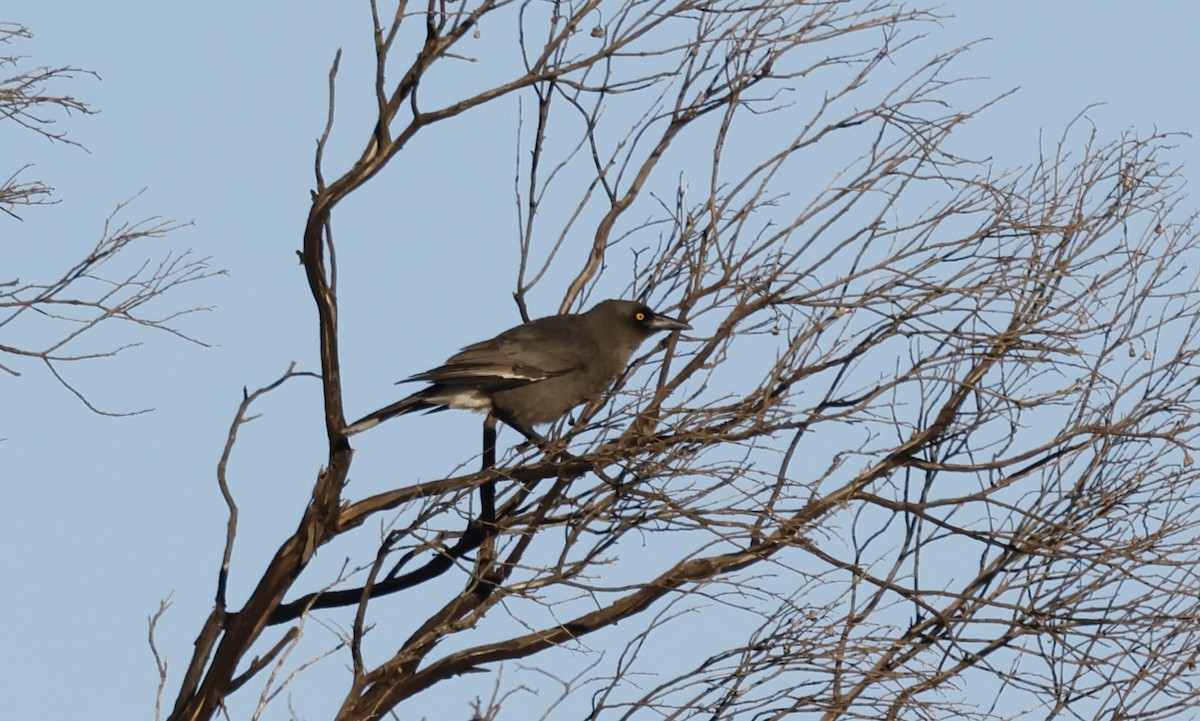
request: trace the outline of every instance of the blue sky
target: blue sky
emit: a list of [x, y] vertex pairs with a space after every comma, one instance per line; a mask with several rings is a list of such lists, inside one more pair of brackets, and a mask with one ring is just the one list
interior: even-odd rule
[[[369, 17], [364, 3], [297, 2], [281, 7], [250, 3], [77, 3], [68, 14], [59, 3], [9, 0], [3, 19], [25, 24], [37, 37], [13, 48], [39, 65], [76, 65], [99, 73], [100, 81], [81, 76], [68, 89], [100, 113], [60, 121], [87, 152], [0, 130], [6, 167], [34, 162], [31, 174], [55, 187], [59, 206], [23, 210], [21, 223], [2, 217], [5, 264], [29, 279], [47, 272], [95, 239], [112, 206], [142, 191], [127, 217], [157, 215], [194, 222], [167, 242], [193, 250], [230, 275], [186, 290], [173, 302], [214, 305], [217, 309], [182, 321], [187, 331], [218, 346], [205, 350], [162, 335], [133, 335], [146, 344], [119, 357], [72, 369], [71, 379], [96, 403], [113, 412], [155, 407], [154, 413], [118, 419], [94, 416], [35, 364], [23, 365], [21, 379], [2, 377], [7, 420], [0, 429], [6, 521], [0, 529], [3, 546], [0, 707], [6, 719], [151, 718], [156, 673], [145, 642], [147, 617], [168, 594], [174, 603], [158, 640], [178, 671], [209, 605], [223, 536], [224, 513], [213, 470], [243, 388], [268, 384], [294, 360], [305, 370], [316, 366], [314, 313], [295, 255], [312, 181], [312, 149], [324, 119], [326, 74], [336, 47], [344, 48], [341, 91], [351, 107], [338, 117], [347, 129], [368, 122], [361, 110], [369, 80]], [[372, 242], [369, 268], [347, 270], [356, 291], [345, 302], [347, 389], [352, 414], [391, 400], [391, 381], [430, 366], [458, 347], [513, 324], [510, 273], [498, 284], [493, 271], [512, 269], [510, 226], [487, 220], [511, 205], [511, 147], [464, 150], [445, 137], [421, 150], [473, 171], [412, 179], [397, 168], [340, 210], [338, 235]], [[1184, 4], [1010, 2], [953, 4], [927, 42], [930, 52], [985, 38], [956, 64], [958, 74], [982, 78], [964, 92], [977, 100], [1017, 87], [1020, 91], [980, 118], [958, 141], [1002, 165], [1030, 163], [1088, 105], [1087, 119], [1107, 138], [1131, 128], [1195, 132], [1200, 105], [1195, 78], [1200, 7]], [[262, 404], [263, 418], [245, 428], [232, 471], [245, 519], [232, 595], [244, 593], [264, 555], [293, 527], [323, 456], [317, 384], [300, 378]], [[414, 460], [413, 475], [431, 477], [474, 453], [475, 418], [448, 414], [409, 430], [416, 446], [441, 450]], [[403, 242], [369, 210], [380, 203], [407, 220]], [[1195, 139], [1181, 137], [1176, 158], [1196, 169], [1200, 150]], [[363, 452], [354, 476], [369, 485], [382, 462]], [[404, 348], [388, 328], [431, 338], [426, 348]], [[463, 450], [443, 442], [453, 436], [473, 439]], [[390, 319], [386, 325], [355, 320], [372, 313]], [[353, 149], [334, 144], [333, 158]], [[381, 436], [362, 445], [395, 442]]]

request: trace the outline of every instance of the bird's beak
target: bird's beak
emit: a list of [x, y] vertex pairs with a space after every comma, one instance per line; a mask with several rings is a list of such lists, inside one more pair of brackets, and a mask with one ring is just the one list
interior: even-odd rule
[[649, 328], [656, 330], [690, 330], [692, 327], [688, 324], [680, 320], [674, 319], [660, 314], [654, 313], [647, 324]]

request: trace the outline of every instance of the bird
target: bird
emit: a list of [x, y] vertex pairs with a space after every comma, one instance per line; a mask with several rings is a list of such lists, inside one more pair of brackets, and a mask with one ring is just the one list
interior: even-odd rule
[[400, 400], [367, 415], [346, 427], [346, 436], [362, 432], [390, 418], [416, 411], [434, 412], [449, 409], [467, 409], [486, 413], [510, 426], [536, 444], [545, 441], [532, 427], [558, 420], [576, 406], [599, 396], [617, 379], [641, 344], [657, 331], [691, 330], [686, 322], [657, 313], [641, 302], [613, 299], [600, 302], [586, 312], [556, 315], [535, 319], [505, 331], [490, 339], [467, 346], [439, 366], [399, 381], [428, 383], [425, 387]]

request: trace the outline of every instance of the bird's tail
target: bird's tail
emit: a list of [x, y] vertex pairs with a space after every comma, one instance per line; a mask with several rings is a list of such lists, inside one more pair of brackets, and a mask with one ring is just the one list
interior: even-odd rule
[[421, 391], [371, 413], [347, 426], [345, 435], [352, 435], [373, 427], [384, 421], [396, 416], [422, 410], [437, 410], [441, 408], [441, 404], [430, 402], [425, 391]]

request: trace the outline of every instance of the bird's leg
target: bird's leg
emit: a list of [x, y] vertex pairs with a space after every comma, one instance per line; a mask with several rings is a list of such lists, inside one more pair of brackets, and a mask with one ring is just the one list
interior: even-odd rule
[[535, 447], [553, 460], [562, 463], [570, 460], [574, 457], [567, 450], [567, 442], [560, 438], [552, 441], [528, 427], [522, 428], [516, 425], [509, 424], [515, 429], [522, 433], [528, 439], [515, 447], [519, 452], [523, 452], [531, 447]]
[[[532, 444], [540, 449], [544, 449], [548, 446], [549, 442], [545, 437], [538, 433], [530, 426], [518, 422], [510, 417], [504, 416], [493, 416], [498, 418], [506, 424], [523, 435], [527, 439], [526, 443], [521, 444], [518, 448]], [[494, 418], [490, 414], [488, 418]]]

